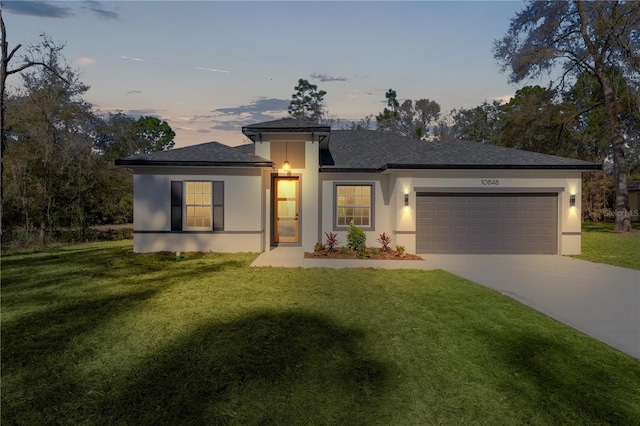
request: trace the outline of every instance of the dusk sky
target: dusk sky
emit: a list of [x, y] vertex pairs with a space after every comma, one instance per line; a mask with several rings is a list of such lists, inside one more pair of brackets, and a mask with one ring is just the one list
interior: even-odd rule
[[[121, 111], [135, 116], [152, 115], [167, 121], [176, 132], [176, 148], [213, 140], [235, 146], [247, 140], [240, 132], [240, 126], [287, 116], [287, 106], [299, 78], [304, 78], [327, 92], [325, 102], [329, 115], [339, 119], [356, 121], [368, 115], [379, 113], [385, 106], [385, 92], [392, 87], [401, 99], [427, 98], [440, 104], [444, 114], [453, 108], [477, 106], [484, 100], [507, 99], [518, 89], [507, 82], [507, 74], [501, 74], [492, 54], [493, 41], [506, 33], [511, 18], [526, 5], [523, 1], [306, 2], [138, 1], [35, 1], [23, 2], [4, 1], [2, 6], [10, 50], [18, 43], [25, 45], [39, 43], [39, 34], [46, 33], [57, 42], [66, 44], [63, 54], [80, 72], [82, 81], [91, 86], [85, 97], [100, 112]], [[10, 77], [10, 84], [16, 86], [20, 81], [16, 75]]]

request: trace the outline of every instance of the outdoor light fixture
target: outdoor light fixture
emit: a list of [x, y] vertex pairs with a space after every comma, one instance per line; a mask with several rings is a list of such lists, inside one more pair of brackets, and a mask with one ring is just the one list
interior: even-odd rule
[[575, 207], [576, 203], [576, 196], [574, 195], [570, 195], [570, 207]]
[[405, 207], [409, 206], [409, 194], [404, 194], [404, 205]]
[[288, 160], [288, 142], [285, 142], [285, 160], [283, 164], [283, 170], [287, 173], [287, 177], [291, 175], [291, 168], [290, 163]]

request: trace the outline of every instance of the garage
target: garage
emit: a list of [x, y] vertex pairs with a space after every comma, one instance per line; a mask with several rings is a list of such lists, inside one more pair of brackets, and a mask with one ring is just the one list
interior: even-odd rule
[[443, 193], [417, 192], [416, 203], [417, 253], [484, 254], [558, 254], [558, 193]]

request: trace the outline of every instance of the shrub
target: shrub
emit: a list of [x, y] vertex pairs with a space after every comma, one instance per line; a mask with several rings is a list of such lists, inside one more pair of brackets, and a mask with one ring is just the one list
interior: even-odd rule
[[382, 251], [386, 251], [385, 252], [389, 250], [389, 245], [391, 241], [392, 240], [390, 236], [384, 232], [383, 232], [377, 240], [382, 246]]
[[360, 252], [365, 250], [366, 246], [366, 235], [364, 231], [360, 228], [356, 227], [352, 219], [349, 228], [347, 235], [347, 245], [349, 249], [355, 251]]
[[315, 244], [314, 249], [314, 253], [319, 254], [320, 254], [324, 253], [325, 249], [325, 246], [321, 243], [319, 242]]
[[396, 250], [399, 254], [403, 254], [405, 251], [405, 247], [402, 245], [396, 245]]
[[325, 232], [326, 240], [325, 244], [326, 248], [329, 252], [334, 252], [335, 248], [339, 243], [337, 239], [337, 234]]
[[340, 254], [344, 254], [348, 253], [349, 249], [346, 247], [341, 247], [340, 250]]

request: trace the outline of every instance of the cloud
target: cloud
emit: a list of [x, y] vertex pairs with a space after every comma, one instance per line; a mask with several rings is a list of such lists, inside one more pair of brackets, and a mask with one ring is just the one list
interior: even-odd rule
[[7, 1], [2, 3], [3, 8], [9, 12], [21, 15], [50, 18], [69, 18], [74, 16], [74, 14], [69, 7], [62, 7], [46, 1]]
[[120, 56], [121, 59], [136, 61], [142, 62], [146, 61], [144, 59], [133, 57], [124, 56]]
[[336, 77], [323, 73], [319, 73], [313, 72], [310, 77], [314, 79], [320, 80], [321, 82], [342, 81], [347, 81], [347, 78], [343, 77]]
[[80, 57], [75, 60], [75, 62], [76, 64], [81, 65], [90, 65], [96, 62], [94, 59], [87, 57]]
[[143, 92], [139, 90], [131, 90], [133, 91], [128, 91], [124, 93], [127, 95], [139, 94]]
[[493, 100], [498, 101], [501, 103], [507, 103], [516, 95], [513, 93], [509, 94], [493, 97], [489, 99]]
[[215, 115], [211, 121], [215, 124], [211, 129], [226, 130], [238, 130], [244, 125], [264, 121], [268, 121], [280, 118], [286, 115], [290, 101], [285, 99], [269, 98], [261, 98], [246, 105], [241, 105], [236, 107], [224, 108], [219, 108], [212, 111]]
[[119, 20], [120, 16], [118, 13], [104, 9], [101, 3], [97, 1], [91, 0], [84, 0], [82, 8], [92, 13], [96, 16], [101, 19], [110, 20]]
[[285, 99], [269, 98], [261, 98], [246, 105], [242, 105], [237, 107], [215, 109], [211, 112], [227, 115], [231, 115], [250, 114], [250, 115], [257, 114], [261, 115], [268, 112], [280, 112], [287, 111], [290, 101]]
[[352, 90], [351, 92], [347, 94], [348, 99], [349, 98], [354, 99], [362, 97], [367, 97], [372, 96], [372, 93], [368, 92], [363, 92], [355, 90]]
[[227, 74], [231, 72], [230, 71], [217, 69], [212, 68], [198, 67], [194, 67], [195, 69], [208, 71], [212, 72], [227, 73]]

